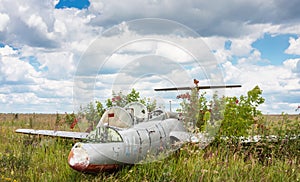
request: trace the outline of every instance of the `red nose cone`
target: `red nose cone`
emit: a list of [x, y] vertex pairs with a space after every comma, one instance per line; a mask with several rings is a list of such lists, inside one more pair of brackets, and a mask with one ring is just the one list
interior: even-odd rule
[[68, 158], [68, 163], [70, 167], [78, 171], [85, 171], [89, 164], [89, 158], [87, 153], [84, 149], [80, 148], [73, 148], [70, 152]]

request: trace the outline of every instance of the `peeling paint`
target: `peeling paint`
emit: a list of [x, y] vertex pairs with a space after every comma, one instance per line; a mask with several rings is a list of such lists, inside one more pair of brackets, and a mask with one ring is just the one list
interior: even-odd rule
[[89, 160], [88, 153], [82, 148], [74, 146], [70, 152], [68, 158], [68, 162], [70, 166], [71, 167], [76, 170], [81, 171], [85, 171], [89, 164]]

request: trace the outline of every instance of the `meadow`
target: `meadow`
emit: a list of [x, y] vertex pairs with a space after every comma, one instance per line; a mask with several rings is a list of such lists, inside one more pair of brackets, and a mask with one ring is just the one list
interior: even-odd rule
[[[186, 145], [178, 151], [163, 160], [150, 163], [127, 166], [119, 170], [112, 173], [86, 174], [75, 171], [68, 166], [67, 161], [68, 153], [75, 141], [58, 138], [42, 137], [24, 135], [13, 132], [19, 128], [71, 130], [69, 126], [64, 120], [65, 115], [46, 114], [0, 114], [0, 181], [300, 181], [300, 140], [290, 140], [286, 139], [276, 143], [271, 143], [263, 141], [249, 145], [243, 145], [234, 141], [217, 141], [212, 143], [204, 149], [199, 149], [197, 145]], [[260, 123], [253, 126], [252, 134], [274, 134], [284, 136], [298, 134], [300, 133], [299, 120], [298, 115], [269, 115], [263, 117]]]

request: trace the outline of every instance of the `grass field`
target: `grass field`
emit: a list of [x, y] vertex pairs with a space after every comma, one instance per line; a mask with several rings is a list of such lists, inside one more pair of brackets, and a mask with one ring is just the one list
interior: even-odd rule
[[[229, 142], [223, 143], [219, 143], [215, 142], [203, 150], [194, 145], [187, 145], [172, 155], [161, 161], [156, 162], [125, 167], [113, 173], [85, 174], [74, 171], [67, 165], [67, 159], [69, 151], [74, 143], [72, 140], [58, 139], [46, 137], [38, 137], [16, 134], [14, 129], [23, 128], [46, 129], [70, 130], [69, 126], [64, 122], [64, 115], [59, 115], [59, 123], [56, 114], [20, 114], [17, 116], [14, 114], [0, 114], [0, 181], [300, 181], [300, 144], [299, 140], [284, 140], [278, 143], [261, 142], [247, 146]], [[264, 117], [263, 124], [264, 128], [256, 129], [256, 133], [276, 134], [285, 135], [291, 133], [300, 133], [299, 120], [298, 115], [269, 115]]]

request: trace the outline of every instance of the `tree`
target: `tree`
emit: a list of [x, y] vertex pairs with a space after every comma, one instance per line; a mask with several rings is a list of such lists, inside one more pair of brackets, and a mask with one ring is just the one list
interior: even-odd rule
[[146, 98], [142, 99], [141, 100], [140, 93], [138, 92], [133, 88], [129, 94], [125, 95], [121, 92], [121, 91], [117, 93], [113, 92], [112, 97], [112, 99], [107, 99], [106, 101], [106, 105], [108, 108], [114, 106], [124, 107], [125, 106], [129, 103], [135, 102], [139, 102], [145, 105], [147, 104], [149, 108], [149, 109], [153, 108], [153, 105], [157, 106], [155, 101], [151, 102], [150, 98], [146, 103]]
[[235, 136], [235, 137], [248, 135], [248, 130], [258, 117], [262, 115], [258, 108], [265, 100], [262, 96], [262, 91], [257, 85], [253, 89], [247, 92], [247, 96], [241, 95], [238, 99], [238, 97], [224, 97], [219, 98], [216, 92], [212, 98], [213, 99], [208, 102], [205, 96], [206, 94], [205, 92], [200, 94], [196, 88], [191, 90], [191, 95], [188, 93], [177, 96], [177, 98], [183, 99], [180, 104], [182, 108], [181, 110], [183, 114], [185, 123], [193, 123], [194, 129], [198, 129], [202, 131], [207, 131], [206, 128], [207, 123], [214, 125], [218, 122], [221, 121], [219, 136]]
[[263, 103], [264, 103], [265, 99], [261, 97], [262, 91], [258, 86], [257, 86], [252, 89], [253, 90], [248, 91], [247, 96], [240, 95], [239, 99], [236, 97], [226, 97], [225, 100], [226, 106], [224, 112], [224, 119], [222, 122], [220, 130], [220, 135], [232, 136], [236, 136], [235, 137], [248, 135], [248, 131], [247, 131], [250, 127], [255, 121], [257, 117], [262, 115], [261, 111], [259, 111], [257, 107]]

